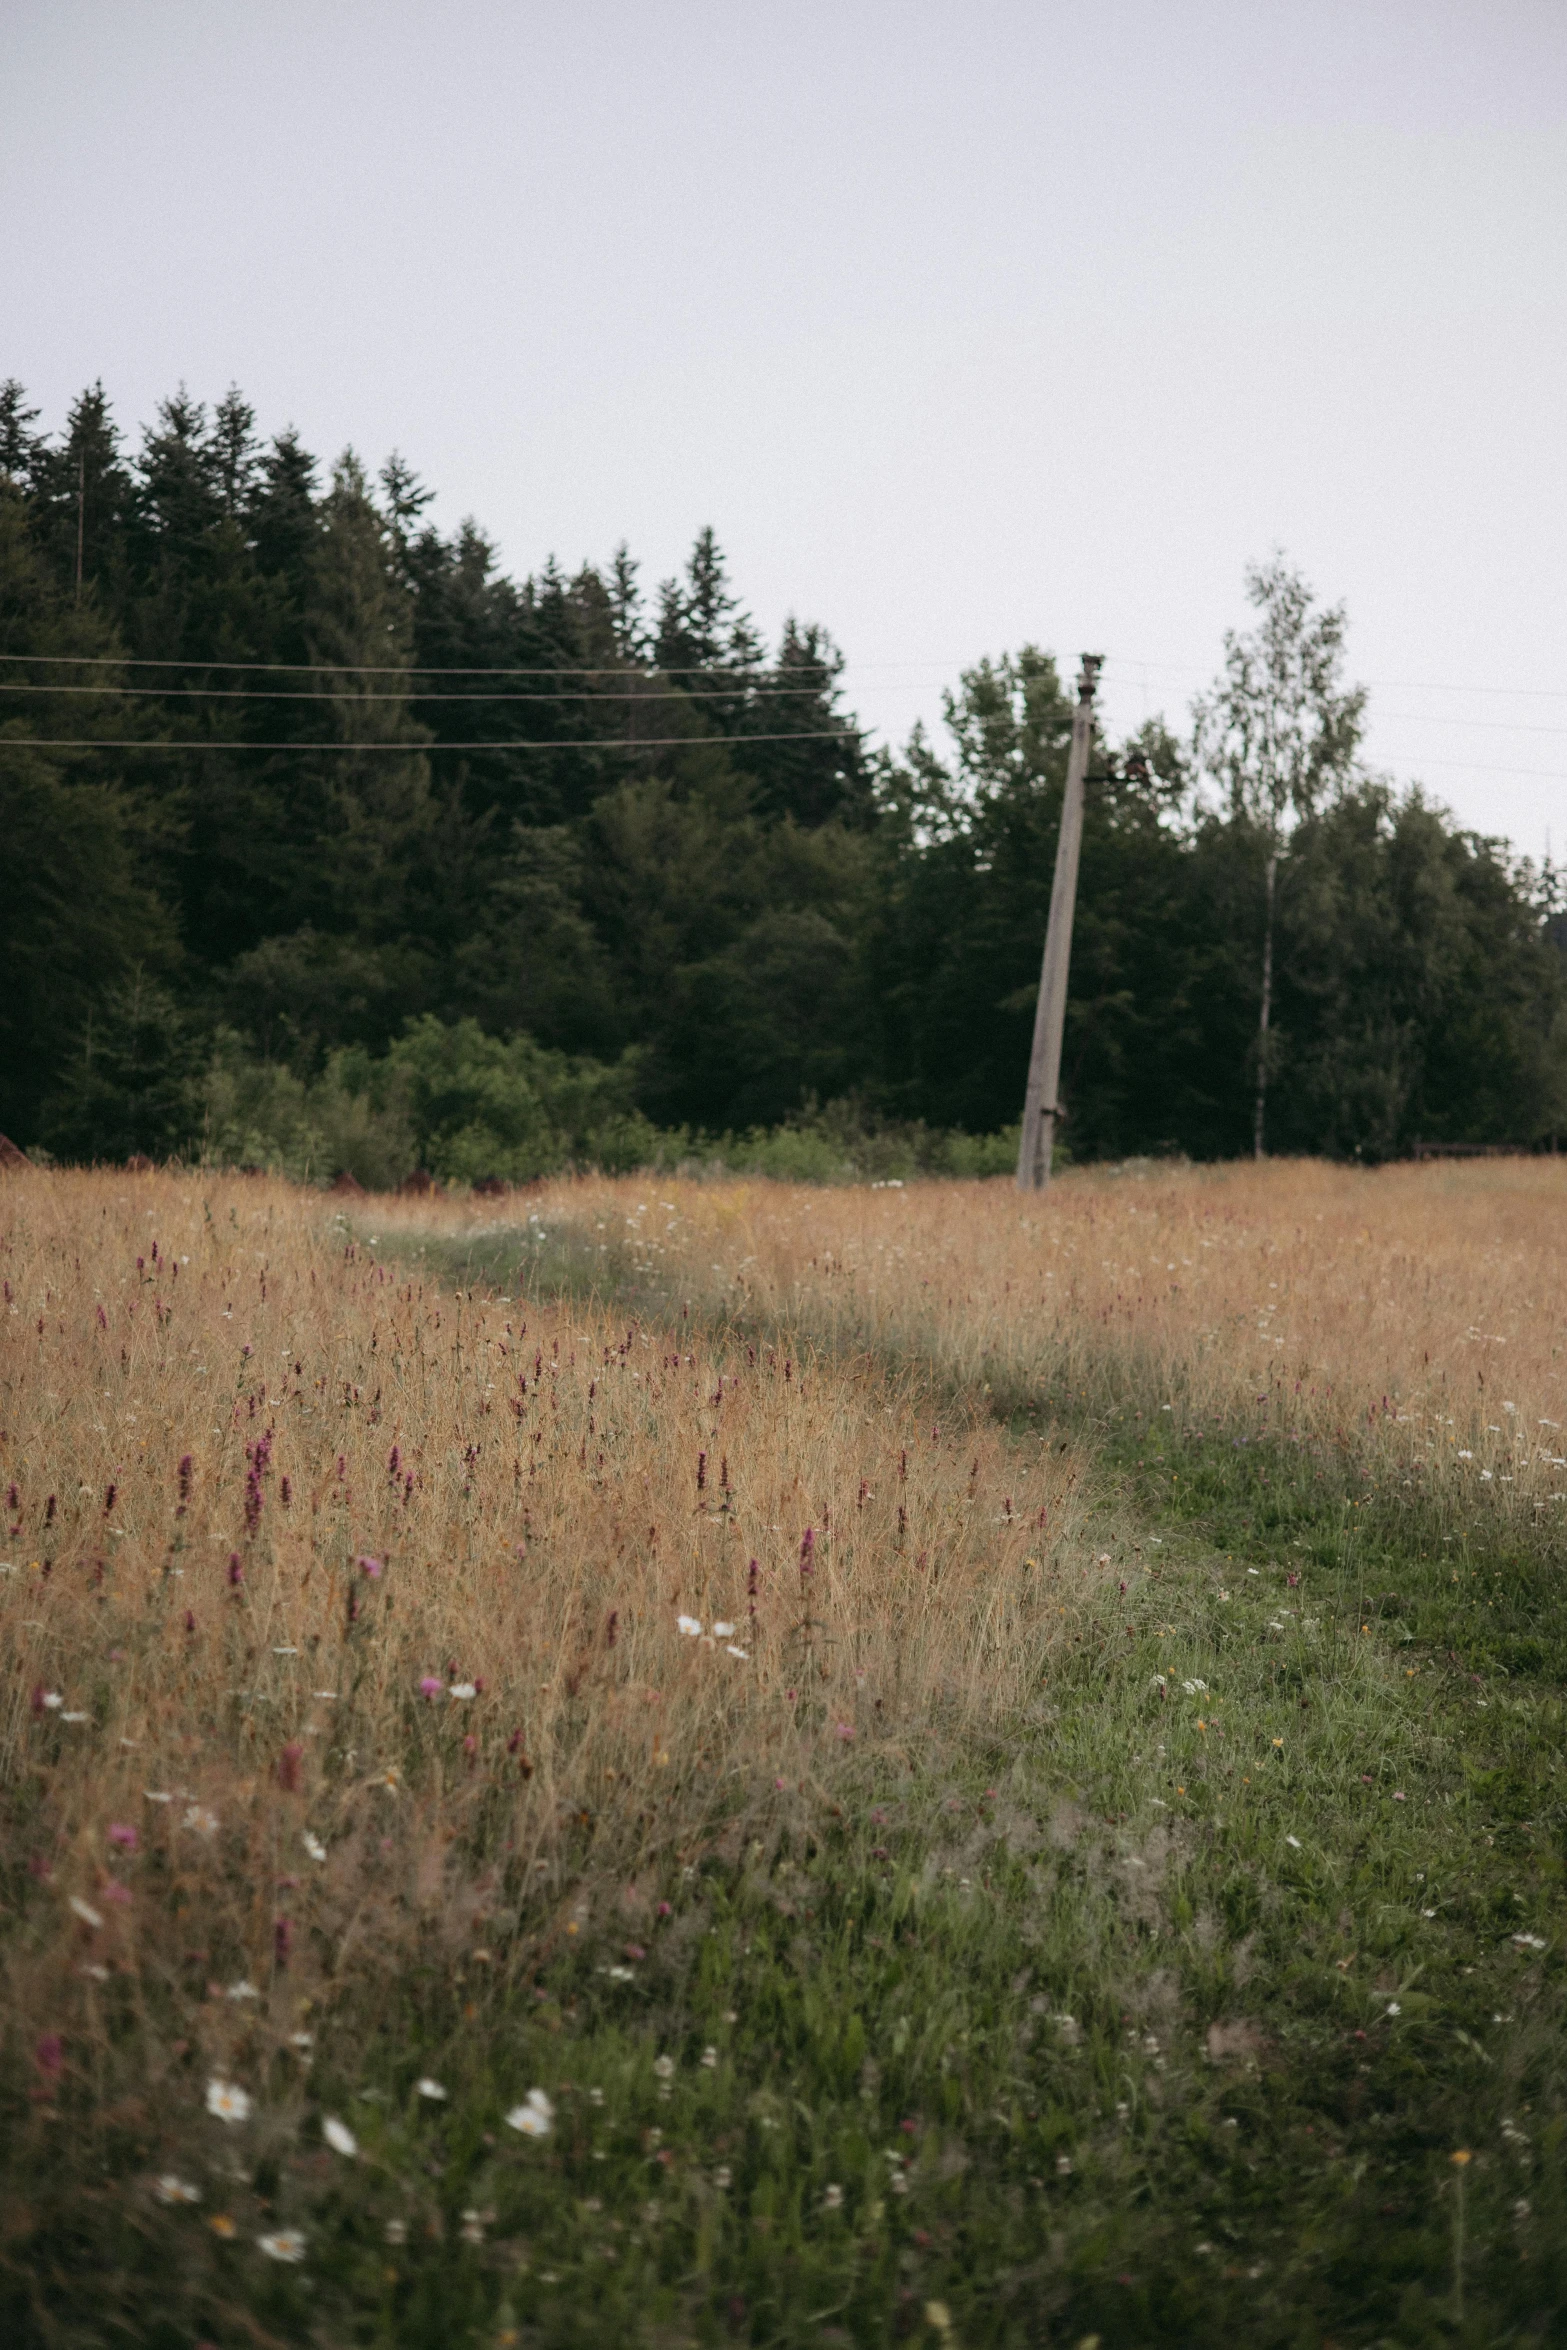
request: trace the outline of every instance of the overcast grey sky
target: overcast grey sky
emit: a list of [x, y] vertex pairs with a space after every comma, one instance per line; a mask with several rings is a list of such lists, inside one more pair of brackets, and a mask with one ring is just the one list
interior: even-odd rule
[[436, 488], [442, 525], [474, 512], [517, 572], [555, 552], [568, 566], [629, 540], [651, 586], [711, 521], [746, 600], [770, 634], [789, 610], [827, 621], [849, 655], [849, 699], [883, 738], [899, 739], [967, 662], [1033, 638], [1064, 657], [1105, 649], [1111, 721], [1184, 713], [1245, 611], [1243, 566], [1280, 545], [1350, 614], [1351, 668], [1372, 685], [1372, 756], [1527, 851], [1567, 850], [1567, 318], [1567, 5], [1549, 0], [1101, 0], [1070, 6], [1003, 0], [642, 0], [375, 0], [0, 0], [0, 372], [20, 375], [56, 427], [73, 393], [100, 374], [129, 427], [180, 381], [208, 399], [237, 379], [270, 431], [291, 420], [324, 457], [351, 440], [374, 465], [396, 446]]

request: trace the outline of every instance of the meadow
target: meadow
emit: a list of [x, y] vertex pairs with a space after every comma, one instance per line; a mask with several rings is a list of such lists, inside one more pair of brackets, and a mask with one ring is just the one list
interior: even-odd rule
[[1310, 1163], [1076, 1171], [1033, 1200], [1000, 1181], [836, 1188], [650, 1176], [566, 1181], [493, 1198], [349, 1199], [199, 1171], [7, 1174], [0, 1185], [0, 1473], [8, 1508], [0, 1580], [4, 2187], [0, 2298], [8, 2339], [66, 2344], [884, 2342], [1123, 2345], [1235, 2335], [1259, 2345], [1537, 2342], [1567, 2324], [1562, 2062], [1567, 1341], [1559, 1232], [1567, 1172], [1542, 1160], [1360, 1171]]

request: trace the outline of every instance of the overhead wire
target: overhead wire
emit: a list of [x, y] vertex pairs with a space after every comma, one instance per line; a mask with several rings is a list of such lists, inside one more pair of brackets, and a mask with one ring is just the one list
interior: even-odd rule
[[839, 742], [859, 739], [860, 730], [827, 728], [770, 733], [538, 740], [492, 738], [463, 742], [427, 741], [319, 741], [303, 739], [245, 743], [216, 736], [180, 740], [164, 738], [31, 738], [0, 735], [0, 749], [145, 751], [175, 756], [203, 752], [246, 752], [322, 754], [396, 753], [414, 755], [454, 752], [573, 751], [642, 751], [668, 748], [699, 749], [714, 745], [741, 745], [765, 742]]

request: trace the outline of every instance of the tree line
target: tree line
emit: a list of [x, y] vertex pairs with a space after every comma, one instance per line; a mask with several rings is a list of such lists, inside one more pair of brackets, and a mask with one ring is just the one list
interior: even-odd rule
[[[823, 624], [791, 618], [768, 647], [737, 597], [712, 530], [699, 533], [682, 574], [645, 595], [632, 556], [511, 580], [476, 522], [443, 536], [425, 516], [432, 494], [395, 455], [373, 480], [351, 451], [325, 471], [290, 429], [265, 440], [237, 390], [209, 408], [180, 391], [129, 448], [100, 385], [81, 394], [53, 438], [15, 380], [0, 386], [0, 822], [7, 872], [0, 932], [0, 1129], [63, 1159], [199, 1152], [388, 1177], [418, 1157], [452, 1177], [519, 1176], [576, 1155], [631, 1165], [668, 1135], [737, 1134], [809, 1118], [981, 1137], [1019, 1114], [1074, 699], [1051, 656], [1033, 647], [977, 664], [947, 697], [944, 735], [874, 752], [843, 699], [843, 657]], [[1130, 741], [1095, 743], [1062, 1073], [1074, 1156], [1291, 1150], [1383, 1159], [1424, 1140], [1532, 1142], [1567, 1128], [1567, 1000], [1553, 879], [1363, 764], [1364, 697], [1344, 682], [1344, 620], [1278, 559], [1249, 575], [1257, 626], [1228, 640], [1221, 672], [1182, 736], [1156, 721]]]

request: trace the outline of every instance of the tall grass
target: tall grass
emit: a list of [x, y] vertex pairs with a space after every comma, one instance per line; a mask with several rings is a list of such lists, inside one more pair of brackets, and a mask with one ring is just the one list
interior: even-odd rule
[[[625, 2340], [874, 2338], [1167, 2341], [1224, 2326], [1256, 2342], [1493, 2340], [1561, 2300], [1559, 1656], [1560, 1171], [1534, 1163], [1366, 1174], [1301, 1166], [1071, 1175], [1038, 1202], [997, 1183], [833, 1193], [761, 1183], [575, 1181], [503, 1200], [331, 1201], [260, 1179], [20, 1173], [0, 1184], [0, 1475], [8, 1503], [0, 1600], [1, 2303], [43, 2340]], [[501, 2118], [531, 2086], [557, 2101], [552, 2137], [535, 2147]], [[1311, 1480], [1336, 1447], [1362, 1505]], [[214, 2082], [252, 2101], [243, 2125], [208, 2109]], [[1476, 1540], [1428, 1557], [1432, 1512]], [[303, 2237], [299, 2272], [256, 2249]]]
[[1034, 1200], [999, 1182], [826, 1191], [755, 1183], [712, 1187], [663, 1179], [560, 1183], [529, 1199], [510, 1227], [484, 1203], [444, 1203], [437, 1220], [413, 1202], [377, 1206], [382, 1230], [436, 1229], [478, 1256], [506, 1263], [508, 1228], [568, 1232], [647, 1285], [714, 1315], [731, 1314], [910, 1363], [1006, 1414], [1051, 1402], [1157, 1411], [1314, 1442], [1367, 1442], [1380, 1470], [1419, 1481], [1456, 1512], [1478, 1507], [1519, 1523], [1567, 1506], [1567, 1270], [1558, 1239], [1567, 1205], [1567, 1161], [1535, 1160], [1357, 1170], [1315, 1162], [1071, 1172]]
[[348, 2001], [369, 2030], [377, 1984], [405, 1960], [522, 1978], [631, 1884], [648, 1887], [808, 1787], [828, 1799], [846, 1773], [1023, 1711], [1084, 1577], [1073, 1521], [1074, 1460], [1055, 1450], [1009, 1459], [993, 1426], [932, 1410], [927, 1384], [856, 1358], [711, 1344], [688, 1323], [650, 1330], [598, 1308], [446, 1292], [374, 1261], [318, 1197], [261, 1181], [58, 1174], [8, 1179], [3, 1192], [7, 1552], [0, 1580], [0, 1778], [11, 1920], [3, 1942], [5, 2042], [13, 2082], [59, 2040], [63, 2082], [45, 2064], [12, 2157], [50, 2127], [64, 2087], [95, 2106], [136, 2099], [150, 2164], [177, 2162], [213, 2075], [257, 2084]]

